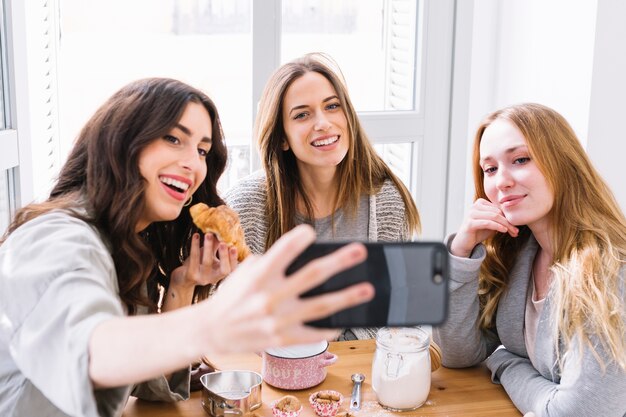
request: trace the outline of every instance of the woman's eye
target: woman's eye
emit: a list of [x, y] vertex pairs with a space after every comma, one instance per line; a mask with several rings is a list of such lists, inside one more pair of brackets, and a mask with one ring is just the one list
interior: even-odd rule
[[524, 164], [530, 161], [530, 158], [528, 157], [519, 157], [521, 158], [516, 158], [514, 161], [514, 163], [519, 164]]
[[332, 110], [333, 110], [337, 109], [341, 107], [340, 103], [332, 103], [327, 106], [327, 109]]
[[198, 148], [198, 152], [201, 157], [206, 157], [208, 154], [210, 150], [211, 149]]
[[306, 115], [306, 113], [302, 112], [304, 113], [299, 113], [294, 116], [293, 119], [295, 120], [304, 118]]
[[495, 172], [496, 171], [496, 167], [485, 167], [484, 169], [483, 167], [483, 172], [487, 174], [491, 174]]
[[165, 140], [174, 144], [178, 144], [180, 141], [179, 139], [174, 136], [170, 135], [166, 135], [162, 138]]

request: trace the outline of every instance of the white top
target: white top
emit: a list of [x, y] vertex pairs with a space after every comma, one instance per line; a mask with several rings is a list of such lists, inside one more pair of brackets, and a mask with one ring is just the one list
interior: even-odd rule
[[545, 297], [540, 300], [537, 300], [533, 276], [531, 274], [531, 286], [532, 290], [528, 292], [525, 313], [525, 322], [524, 335], [527, 352], [533, 366], [537, 367], [538, 363], [535, 357], [535, 343], [539, 319], [540, 319], [545, 300]]
[[[86, 223], [61, 211], [56, 211], [38, 217], [19, 227], [0, 247], [0, 416], [97, 416], [116, 416], [121, 414], [132, 387], [128, 386], [94, 391], [88, 372], [88, 342], [94, 327], [104, 320], [126, 315], [118, 294], [118, 283], [113, 261], [108, 249], [97, 231]], [[181, 393], [163, 392], [163, 386], [169, 387], [164, 377], [142, 385], [139, 390], [154, 398], [157, 392], [162, 392], [161, 399], [182, 399], [188, 395], [189, 383], [188, 374], [186, 378], [176, 378], [182, 385]]]

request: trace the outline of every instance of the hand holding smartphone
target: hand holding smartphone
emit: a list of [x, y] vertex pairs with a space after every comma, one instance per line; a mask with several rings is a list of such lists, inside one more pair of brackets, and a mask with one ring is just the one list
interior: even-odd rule
[[[337, 313], [327, 318], [308, 323], [313, 326], [328, 328], [399, 326], [411, 326], [424, 324], [437, 325], [443, 323], [447, 316], [449, 266], [448, 268], [448, 250], [442, 242], [365, 242], [368, 253], [366, 261], [332, 277], [323, 284], [305, 293], [303, 297], [312, 296], [338, 290], [363, 281], [371, 281], [377, 293], [372, 301]], [[330, 253], [349, 242], [316, 242], [309, 246], [287, 269], [287, 276], [314, 259]]]

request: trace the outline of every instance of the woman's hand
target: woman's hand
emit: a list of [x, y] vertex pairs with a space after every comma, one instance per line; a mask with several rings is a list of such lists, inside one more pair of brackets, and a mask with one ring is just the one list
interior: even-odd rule
[[163, 306], [162, 311], [170, 311], [174, 309], [191, 303], [195, 287], [218, 283], [222, 279], [236, 269], [238, 265], [236, 248], [228, 247], [225, 243], [217, 241], [214, 235], [210, 233], [204, 234], [204, 244], [200, 246], [200, 235], [196, 232], [192, 237], [190, 255], [181, 266], [173, 270], [170, 276], [170, 283]]
[[95, 386], [104, 388], [132, 384], [181, 369], [204, 355], [210, 356], [220, 353], [261, 351], [272, 346], [315, 342], [336, 337], [337, 331], [312, 328], [303, 323], [327, 316], [337, 311], [368, 301], [373, 297], [374, 289], [370, 283], [364, 282], [339, 291], [304, 299], [298, 298], [301, 294], [325, 281], [331, 276], [366, 259], [366, 248], [361, 244], [350, 244], [326, 256], [310, 262], [289, 277], [284, 276], [287, 266], [316, 238], [311, 226], [299, 226], [279, 239], [265, 255], [260, 257], [249, 256], [229, 277], [212, 297], [197, 304], [167, 313], [114, 318], [103, 321], [93, 329], [89, 343], [89, 374]]
[[515, 238], [520, 230], [507, 220], [501, 210], [495, 205], [487, 200], [481, 198], [475, 201], [450, 246], [450, 250], [453, 255], [461, 257], [468, 257], [476, 245], [492, 236], [497, 232], [508, 233]]
[[318, 329], [307, 326], [303, 323], [325, 317], [335, 312], [370, 300], [374, 294], [374, 287], [369, 283], [360, 283], [340, 291], [303, 299], [299, 298], [301, 294], [322, 283], [331, 276], [364, 260], [367, 256], [365, 246], [356, 243], [345, 246], [331, 254], [312, 261], [288, 277], [284, 274], [290, 263], [316, 238], [311, 226], [299, 226], [286, 234], [273, 245], [265, 255], [260, 257], [249, 256], [210, 299], [203, 302], [204, 312], [197, 320], [205, 322], [204, 339], [203, 343], [208, 349], [207, 354], [240, 351], [260, 351], [268, 347], [315, 342], [336, 337], [337, 330]]

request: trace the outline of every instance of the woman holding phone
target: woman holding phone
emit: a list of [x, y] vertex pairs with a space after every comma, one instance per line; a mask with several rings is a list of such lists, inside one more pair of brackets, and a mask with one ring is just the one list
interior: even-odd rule
[[[217, 111], [212, 101], [200, 91], [173, 79], [152, 78], [136, 81], [122, 88], [103, 104], [83, 128], [48, 200], [19, 209], [0, 246], [0, 416], [64, 415], [79, 416], [120, 416], [129, 394], [153, 400], [177, 401], [189, 397], [189, 364], [204, 355], [238, 351], [258, 351], [271, 346], [312, 342], [334, 337], [337, 332], [309, 327], [303, 324], [371, 299], [374, 289], [367, 283], [330, 294], [305, 300], [298, 296], [341, 270], [362, 261], [366, 255], [363, 245], [348, 246], [294, 273], [286, 280], [285, 271], [290, 261], [315, 238], [312, 229], [306, 226], [294, 229], [262, 257], [251, 256], [237, 268], [236, 254], [206, 236], [202, 247], [186, 206], [191, 200], [212, 205], [221, 203], [215, 184], [225, 167], [226, 150]], [[189, 306], [197, 288], [214, 283], [230, 272], [229, 276], [211, 298]], [[156, 288], [159, 283], [167, 288], [163, 313], [156, 315], [159, 298]]]

